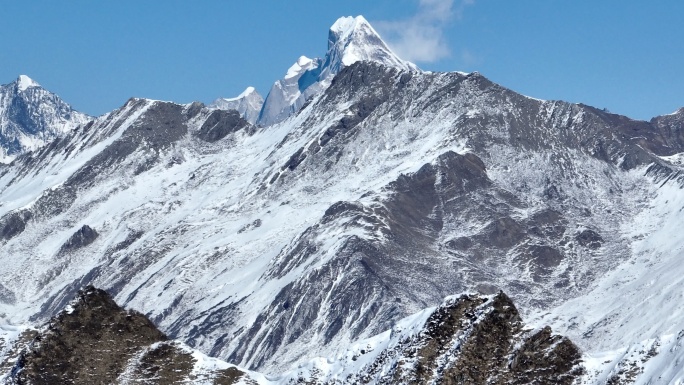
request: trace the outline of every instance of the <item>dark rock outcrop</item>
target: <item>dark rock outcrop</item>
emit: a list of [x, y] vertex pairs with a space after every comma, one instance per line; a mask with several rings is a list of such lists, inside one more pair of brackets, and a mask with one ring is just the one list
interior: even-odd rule
[[15, 384], [109, 384], [114, 383], [124, 370], [129, 359], [144, 348], [154, 343], [168, 339], [148, 319], [138, 312], [125, 310], [119, 307], [107, 293], [93, 287], [87, 287], [78, 293], [77, 299], [72, 303], [71, 308], [61, 313], [50, 321], [45, 332], [39, 334], [22, 354], [13, 371]]
[[[296, 383], [328, 385], [355, 384], [401, 384], [420, 385], [432, 383], [445, 384], [495, 384], [499, 385], [548, 384], [570, 385], [583, 373], [580, 351], [570, 340], [552, 333], [549, 327], [533, 332], [525, 329], [517, 309], [508, 297], [501, 293], [492, 296], [464, 295], [451, 298], [432, 312], [421, 327], [402, 337], [389, 335], [390, 341], [384, 350], [374, 353], [375, 358], [362, 365], [356, 365], [357, 356], [339, 364], [356, 368], [345, 378], [330, 377], [317, 369], [311, 370], [307, 376], [299, 378]], [[220, 364], [207, 370], [198, 369], [192, 351], [176, 342], [170, 341], [142, 314], [120, 308], [106, 292], [90, 286], [82, 290], [67, 309], [51, 320], [44, 330], [26, 332], [21, 342], [24, 346], [13, 367], [9, 368], [8, 384], [110, 384], [127, 383], [164, 384], [210, 383], [218, 385], [229, 385], [241, 380], [257, 384], [247, 372], [226, 364]], [[291, 383], [292, 371], [266, 382], [273, 385]], [[371, 353], [361, 349], [360, 354]]]
[[[570, 385], [584, 373], [579, 349], [567, 338], [557, 335], [553, 335], [549, 326], [534, 332], [526, 330], [515, 306], [504, 293], [493, 296], [464, 295], [449, 300], [430, 315], [422, 330], [379, 353], [373, 361], [342, 383], [347, 384], [394, 384], [421, 385], [425, 384], [520, 385], [527, 384]], [[334, 384], [334, 380], [311, 383]]]
[[589, 229], [585, 229], [576, 235], [575, 239], [580, 245], [591, 249], [595, 249], [600, 248], [604, 241], [602, 237], [598, 233], [594, 231]]
[[8, 240], [23, 232], [25, 230], [27, 223], [32, 217], [31, 212], [27, 210], [21, 210], [19, 211], [11, 212], [6, 215], [0, 219], [0, 239]]
[[16, 298], [15, 294], [9, 289], [0, 283], [0, 303], [11, 304], [15, 302]]
[[185, 384], [208, 380], [217, 385], [231, 385], [245, 374], [237, 368], [216, 369], [206, 372], [192, 373], [197, 361], [188, 349], [183, 347], [177, 342], [171, 341], [148, 319], [138, 312], [123, 309], [116, 304], [109, 294], [102, 290], [90, 286], [79, 291], [76, 299], [63, 311], [51, 320], [42, 331], [28, 330], [15, 344], [19, 349], [13, 367], [0, 366], [5, 371], [9, 370], [7, 385], [47, 385], [62, 384], [87, 385], [128, 383], [163, 384]]
[[208, 117], [195, 135], [202, 140], [209, 142], [215, 142], [225, 137], [229, 134], [251, 126], [247, 121], [243, 119], [238, 111], [232, 110], [227, 111], [223, 110], [214, 110]]
[[89, 245], [95, 241], [98, 236], [98, 232], [93, 229], [87, 225], [84, 225], [68, 239], [61, 248], [59, 252], [66, 252], [82, 248]]

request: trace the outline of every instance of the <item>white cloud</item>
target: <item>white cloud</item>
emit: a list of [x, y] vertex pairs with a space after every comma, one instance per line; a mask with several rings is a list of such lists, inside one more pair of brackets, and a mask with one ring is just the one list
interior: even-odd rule
[[447, 40], [444, 35], [444, 29], [455, 20], [460, 20], [466, 7], [473, 4], [475, 0], [418, 0], [418, 9], [415, 15], [407, 19], [394, 21], [386, 21], [374, 22], [374, 25], [396, 54], [404, 59], [416, 62], [434, 62], [443, 58], [450, 56], [451, 52]]

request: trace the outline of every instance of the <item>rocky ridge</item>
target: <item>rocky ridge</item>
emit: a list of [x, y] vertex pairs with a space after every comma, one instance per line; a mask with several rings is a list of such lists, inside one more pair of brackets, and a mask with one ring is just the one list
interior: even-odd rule
[[297, 61], [287, 72], [284, 78], [275, 82], [266, 98], [256, 123], [260, 126], [268, 126], [282, 121], [294, 114], [315, 96], [321, 93], [328, 87], [334, 76], [344, 68], [360, 61], [373, 62], [391, 68], [395, 68], [407, 71], [419, 71], [418, 67], [412, 63], [403, 60], [396, 56], [363, 16], [340, 18], [331, 26], [328, 37], [328, 47], [326, 55], [322, 58], [310, 59], [302, 55]]
[[143, 383], [156, 384], [207, 383], [220, 385], [231, 384], [245, 373], [229, 365], [221, 363], [223, 367], [212, 370], [194, 369], [199, 360], [193, 356], [193, 351], [179, 343], [171, 341], [140, 313], [121, 309], [106, 292], [92, 287], [87, 287], [78, 292], [77, 298], [40, 330], [24, 333], [32, 336], [18, 342], [18, 355], [11, 358], [15, 365], [3, 376], [5, 384], [116, 384]]
[[177, 342], [171, 341], [140, 313], [121, 309], [106, 292], [88, 286], [80, 291], [75, 299], [43, 328], [21, 343], [13, 365], [3, 377], [6, 384], [125, 384], [142, 382], [149, 384], [228, 384], [245, 383], [275, 385], [299, 383], [316, 384], [445, 384], [458, 383], [481, 384], [570, 384], [583, 373], [578, 348], [567, 339], [553, 334], [548, 327], [538, 331], [524, 330], [522, 321], [513, 303], [502, 293], [490, 296], [464, 295], [451, 297], [441, 305], [404, 320], [384, 334], [356, 344], [337, 361], [322, 362], [314, 360], [304, 367], [269, 379], [259, 374], [211, 359]]
[[441, 302], [446, 295], [459, 292], [507, 293], [539, 331], [548, 324], [583, 348], [588, 384], [603, 383], [629, 368], [631, 380], [673, 383], [681, 379], [681, 313], [679, 304], [681, 232], [682, 138], [682, 111], [644, 123], [584, 105], [528, 98], [496, 84], [477, 73], [430, 73], [361, 61], [345, 67], [290, 118], [267, 127], [253, 126], [235, 112], [137, 98], [0, 169], [0, 332], [7, 341], [22, 324], [42, 322], [59, 312], [80, 288], [90, 283], [106, 289], [124, 306], [141, 310], [166, 334], [208, 354], [263, 372], [280, 373], [314, 355], [332, 358], [340, 348], [386, 331], [402, 318]]

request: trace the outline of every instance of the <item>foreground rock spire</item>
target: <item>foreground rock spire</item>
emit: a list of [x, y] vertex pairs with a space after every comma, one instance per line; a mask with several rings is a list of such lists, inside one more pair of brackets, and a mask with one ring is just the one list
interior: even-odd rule
[[4, 376], [6, 384], [46, 385], [51, 384], [174, 384], [197, 383], [222, 385], [244, 383], [261, 385], [312, 384], [408, 384], [419, 385], [437, 383], [498, 384], [554, 384], [569, 385], [583, 373], [578, 348], [566, 338], [552, 334], [549, 327], [534, 331], [526, 330], [515, 306], [504, 293], [488, 296], [464, 295], [447, 298], [441, 306], [424, 311], [401, 321], [390, 331], [351, 346], [346, 354], [335, 360], [315, 359], [297, 369], [269, 378], [205, 356], [178, 342], [171, 341], [140, 313], [121, 309], [106, 292], [90, 286], [80, 291], [74, 301], [22, 346], [13, 366]]

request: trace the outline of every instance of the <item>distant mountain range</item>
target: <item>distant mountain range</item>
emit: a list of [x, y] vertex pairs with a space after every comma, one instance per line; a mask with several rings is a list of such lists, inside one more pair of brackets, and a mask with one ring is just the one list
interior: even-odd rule
[[2, 141], [5, 162], [0, 168], [0, 349], [5, 383], [101, 383], [416, 384], [675, 384], [684, 380], [684, 312], [682, 308], [684, 227], [684, 109], [645, 122], [580, 104], [529, 98], [494, 83], [479, 73], [439, 73], [424, 71], [396, 56], [364, 18], [338, 19], [329, 32], [327, 54], [315, 60], [301, 56], [264, 99], [251, 87], [237, 98], [219, 99], [209, 106], [134, 99], [97, 119], [75, 112], [65, 103], [24, 76], [0, 89]]

